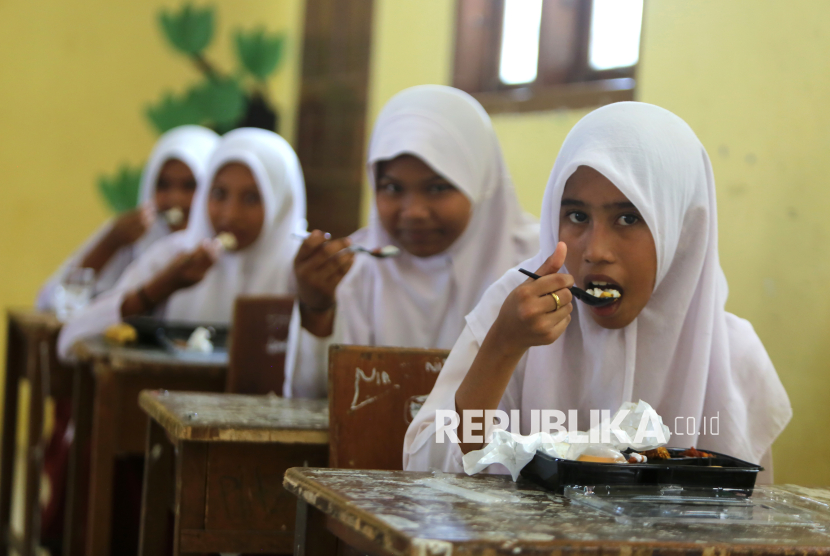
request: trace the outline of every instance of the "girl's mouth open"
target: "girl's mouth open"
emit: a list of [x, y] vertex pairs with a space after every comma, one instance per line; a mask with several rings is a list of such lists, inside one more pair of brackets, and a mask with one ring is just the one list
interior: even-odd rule
[[597, 317], [611, 317], [618, 309], [623, 295], [623, 291], [621, 287], [613, 282], [596, 279], [586, 280], [586, 284], [585, 291], [589, 294], [601, 299], [614, 298], [614, 302], [608, 305], [601, 307], [590, 307], [590, 309]]
[[586, 281], [586, 286], [585, 291], [597, 298], [622, 298], [622, 288], [618, 285], [612, 282], [596, 280]]

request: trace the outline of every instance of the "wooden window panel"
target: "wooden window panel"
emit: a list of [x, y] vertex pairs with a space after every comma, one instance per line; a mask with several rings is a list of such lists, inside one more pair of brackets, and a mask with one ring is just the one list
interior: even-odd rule
[[458, 0], [458, 12], [453, 85], [470, 93], [491, 113], [523, 112], [564, 108], [583, 108], [634, 99], [635, 67], [598, 71], [591, 69], [588, 62], [592, 0], [544, 0], [540, 30], [538, 73], [534, 83], [515, 85], [502, 84], [498, 75], [502, 21], [504, 6], [503, 0]]
[[583, 7], [587, 2], [572, 0], [556, 0], [552, 2], [548, 0], [543, 3], [542, 17], [540, 31], [539, 60], [536, 85], [559, 85], [578, 80], [577, 73], [580, 69], [578, 65], [578, 57], [581, 51], [580, 42], [584, 40], [580, 35], [580, 26]]
[[472, 94], [490, 114], [540, 111], [564, 108], [571, 109], [587, 108], [617, 102], [633, 100], [634, 79], [628, 78], [608, 79], [579, 83], [571, 83], [549, 87], [533, 86], [500, 91], [478, 93]]
[[459, 0], [458, 4], [454, 72], [454, 83], [456, 87], [471, 93], [498, 88], [500, 84], [498, 77], [498, 69], [504, 4], [502, 0]]

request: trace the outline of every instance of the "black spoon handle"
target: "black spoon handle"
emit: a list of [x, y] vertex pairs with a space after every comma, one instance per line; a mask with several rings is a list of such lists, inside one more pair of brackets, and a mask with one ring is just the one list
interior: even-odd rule
[[517, 269], [522, 273], [535, 280], [539, 280], [540, 276], [534, 273], [522, 268]]
[[[602, 307], [607, 306], [617, 301], [617, 298], [598, 298], [575, 286], [568, 288], [571, 292], [574, 298], [578, 299], [587, 305], [594, 307]], [[535, 280], [541, 277], [525, 269], [520, 268], [517, 270]]]
[[[587, 292], [579, 288], [574, 286], [569, 288], [569, 289], [575, 298], [585, 301], [585, 297], [583, 296], [588, 296]], [[539, 279], [541, 276], [522, 268], [517, 269], [522, 273], [535, 280]]]

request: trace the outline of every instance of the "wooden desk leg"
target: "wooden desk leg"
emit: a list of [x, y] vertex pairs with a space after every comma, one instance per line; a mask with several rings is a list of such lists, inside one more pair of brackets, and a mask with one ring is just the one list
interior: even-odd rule
[[106, 556], [110, 552], [112, 516], [113, 476], [114, 476], [117, 417], [117, 408], [113, 406], [117, 400], [117, 385], [111, 372], [97, 373], [94, 398], [93, 420], [90, 447], [90, 471], [89, 498], [87, 523], [86, 556]]
[[306, 503], [303, 499], [298, 497], [296, 515], [294, 550], [294, 556], [329, 556], [337, 553], [338, 539], [327, 529], [325, 515], [318, 509]]
[[[24, 516], [21, 551], [19, 556], [28, 556], [36, 554], [40, 539], [40, 506], [39, 501], [40, 483], [43, 466], [44, 447], [43, 442], [43, 415], [44, 411], [42, 362], [48, 365], [48, 347], [33, 339], [29, 343], [27, 361], [27, 376], [30, 387], [28, 425], [28, 438], [26, 448], [26, 476], [23, 497]], [[43, 358], [44, 346], [46, 358]]]
[[21, 346], [22, 338], [14, 325], [8, 321], [7, 350], [5, 376], [2, 433], [2, 452], [0, 459], [0, 556], [8, 555], [11, 521], [11, 507], [13, 491], [13, 483], [15, 462], [18, 401], [21, 355]]
[[63, 556], [80, 556], [84, 551], [84, 535], [88, 494], [89, 472], [87, 459], [92, 417], [93, 381], [90, 368], [86, 365], [77, 365], [73, 371], [72, 414], [72, 421], [74, 428], [74, 437], [70, 449], [63, 534]]
[[169, 521], [168, 517], [169, 503], [173, 492], [174, 454], [174, 447], [169, 441], [163, 428], [150, 417], [147, 438], [142, 497], [141, 520], [138, 556], [155, 556], [169, 553], [167, 545], [169, 541]]
[[174, 545], [173, 552], [174, 556], [179, 556], [183, 554], [180, 548], [182, 530], [204, 530], [207, 504], [207, 489], [206, 491], [209, 446], [205, 443], [178, 441], [175, 474], [175, 500], [174, 504], [175, 516], [173, 540]]

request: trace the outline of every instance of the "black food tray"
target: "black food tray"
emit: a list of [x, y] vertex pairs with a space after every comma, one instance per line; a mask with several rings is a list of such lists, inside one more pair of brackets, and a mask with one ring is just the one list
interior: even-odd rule
[[211, 331], [211, 341], [215, 348], [227, 348], [229, 332], [229, 326], [222, 324], [200, 323], [180, 321], [168, 321], [154, 317], [142, 316], [124, 318], [124, 322], [136, 328], [139, 345], [154, 346], [167, 348], [178, 342], [186, 342], [195, 329], [201, 326]]
[[[669, 460], [650, 460], [646, 463], [633, 464], [627, 463], [606, 463], [584, 462], [556, 458], [537, 451], [534, 457], [522, 470], [522, 475], [540, 485], [561, 494], [566, 486], [627, 485], [676, 485], [686, 487], [706, 487], [750, 490], [754, 487], [758, 472], [764, 469], [760, 466], [723, 454], [706, 450], [715, 457], [709, 458], [674, 457]], [[673, 457], [683, 452], [686, 448], [666, 448]]]

